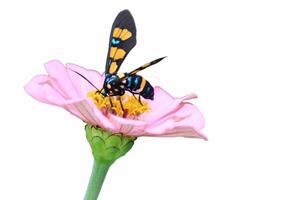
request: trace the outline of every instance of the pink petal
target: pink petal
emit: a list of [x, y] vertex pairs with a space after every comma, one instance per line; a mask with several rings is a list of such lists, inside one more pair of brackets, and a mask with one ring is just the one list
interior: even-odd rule
[[193, 137], [197, 137], [207, 139], [205, 135], [203, 135], [200, 131], [204, 126], [204, 120], [203, 116], [199, 110], [193, 105], [188, 103], [181, 103], [178, 110], [167, 115], [157, 121], [146, 128], [143, 135], [154, 136], [176, 136]]
[[148, 122], [148, 123], [152, 123], [177, 109], [180, 103], [186, 100], [197, 98], [197, 94], [190, 94], [180, 98], [175, 98], [171, 96], [171, 95], [161, 88], [157, 86], [156, 88], [155, 86], [155, 93], [154, 100], [152, 101], [148, 101], [148, 103], [151, 108], [151, 112], [146, 113], [140, 117], [144, 120]]
[[[86, 100], [82, 100], [84, 101], [74, 103], [69, 105], [71, 105], [75, 107], [75, 108], [84, 118], [81, 119], [87, 123], [94, 125], [98, 125], [99, 123], [98, 117], [94, 114], [93, 109], [90, 105]], [[69, 110], [70, 112], [72, 111], [70, 110]]]
[[35, 99], [44, 103], [60, 106], [64, 104], [70, 103], [71, 101], [66, 99], [62, 94], [53, 87], [51, 79], [46, 75], [40, 75], [33, 78], [26, 84], [24, 88], [27, 93]]
[[95, 106], [94, 105], [93, 111], [96, 116], [97, 116], [98, 120], [98, 125], [103, 128], [107, 130], [112, 132], [116, 132], [117, 128], [117, 125], [110, 120], [109, 120], [107, 116], [106, 116]]
[[119, 123], [121, 125], [129, 125], [138, 126], [142, 126], [146, 125], [146, 122], [138, 120], [128, 119], [124, 119], [126, 118], [119, 117], [115, 115], [110, 115], [110, 119], [111, 119], [117, 123]]
[[143, 132], [145, 126], [147, 125], [146, 122], [140, 120], [128, 119], [127, 119], [110, 114], [108, 117], [109, 117], [109, 120], [115, 124], [115, 128], [113, 131], [113, 132], [118, 133], [122, 133], [126, 135], [135, 136], [139, 136], [139, 134]]
[[[191, 128], [187, 127], [186, 128], [182, 127], [176, 127], [176, 128], [169, 131], [165, 134], [158, 137], [186, 137], [195, 138], [199, 138], [203, 139], [207, 141], [209, 139], [203, 134], [198, 132]], [[154, 136], [156, 135], [151, 135]]]
[[45, 64], [45, 68], [52, 80], [53, 81], [51, 81], [54, 88], [56, 88], [56, 90], [61, 90], [62, 93], [69, 99], [79, 99], [80, 97], [79, 95], [80, 93], [74, 85], [71, 80], [65, 67], [60, 61], [56, 60], [52, 60]]
[[[81, 95], [85, 98], [86, 98], [87, 102], [92, 109], [92, 113], [96, 116], [97, 125], [107, 130], [114, 132], [116, 129], [116, 125], [109, 120], [94, 104], [87, 96], [88, 92], [96, 90], [96, 88], [100, 90], [102, 88], [105, 76], [94, 70], [89, 70], [74, 64], [68, 63], [67, 65], [66, 63], [68, 73], [70, 78], [78, 91], [80, 91]], [[87, 81], [89, 81], [94, 85], [92, 85]], [[82, 76], [78, 75], [81, 74]], [[86, 78], [87, 80], [84, 79]]]
[[[68, 73], [68, 74], [73, 84], [77, 84], [75, 86], [82, 96], [86, 96], [87, 94], [87, 92], [97, 90], [87, 81], [89, 81], [96, 87], [100, 90], [102, 88], [105, 76], [94, 70], [89, 70], [74, 64], [69, 63], [67, 64], [66, 65]], [[80, 74], [86, 78], [88, 80], [86, 80], [82, 77], [78, 74]]]
[[[43, 83], [47, 83], [49, 80], [48, 76], [44, 75], [38, 75], [33, 78], [26, 84], [24, 88], [27, 93], [32, 97], [37, 100], [43, 102], [43, 103], [52, 104], [47, 98], [46, 94], [43, 88]], [[54, 101], [53, 103], [55, 104]]]
[[[71, 94], [70, 91], [66, 91], [66, 87], [69, 83], [70, 88], [69, 89], [74, 91], [74, 88], [78, 88], [76, 83], [72, 82], [71, 81], [64, 66], [60, 65], [61, 63], [57, 61], [51, 61], [46, 64], [49, 73], [51, 73], [51, 76], [43, 75], [37, 76], [32, 79], [25, 87], [26, 92], [32, 96], [32, 97], [41, 102], [58, 106], [64, 108], [77, 117], [90, 124], [97, 125], [100, 123], [98, 118], [94, 111], [95, 105], [88, 102], [89, 101], [86, 96], [79, 97], [78, 95], [73, 95], [74, 98], [70, 98]], [[68, 83], [64, 84], [64, 79]]]

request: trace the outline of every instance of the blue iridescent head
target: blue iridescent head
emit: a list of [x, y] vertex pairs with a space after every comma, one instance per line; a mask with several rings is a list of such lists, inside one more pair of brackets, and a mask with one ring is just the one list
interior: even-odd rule
[[111, 96], [122, 96], [125, 92], [124, 88], [122, 86], [121, 88], [120, 78], [115, 74], [106, 74], [104, 83], [102, 92], [101, 93], [104, 97]]

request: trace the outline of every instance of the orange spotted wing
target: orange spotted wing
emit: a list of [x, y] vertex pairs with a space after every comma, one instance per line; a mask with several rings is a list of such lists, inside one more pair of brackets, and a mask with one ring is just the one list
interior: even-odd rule
[[107, 58], [105, 72], [107, 74], [116, 74], [118, 71], [122, 63], [130, 51], [136, 44], [136, 28], [134, 20], [131, 14], [128, 10], [124, 10], [119, 13], [114, 22], [112, 26], [109, 43], [109, 46]]

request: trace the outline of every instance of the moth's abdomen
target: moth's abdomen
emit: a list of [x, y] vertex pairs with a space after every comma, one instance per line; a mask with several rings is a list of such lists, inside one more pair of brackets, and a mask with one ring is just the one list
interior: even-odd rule
[[135, 94], [139, 94], [140, 95], [146, 99], [150, 99], [153, 100], [154, 94], [154, 90], [150, 83], [145, 79], [141, 76], [137, 75], [132, 75], [134, 76], [130, 76], [127, 80], [126, 86], [127, 90]]
[[136, 91], [140, 88], [141, 84], [143, 78], [142, 77], [138, 75], [133, 75], [135, 76], [131, 76], [127, 79], [127, 83], [126, 87], [132, 91]]
[[140, 91], [141, 96], [147, 99], [149, 99], [153, 100], [154, 98], [154, 90], [153, 88], [148, 81], [147, 81], [145, 86], [141, 92]]

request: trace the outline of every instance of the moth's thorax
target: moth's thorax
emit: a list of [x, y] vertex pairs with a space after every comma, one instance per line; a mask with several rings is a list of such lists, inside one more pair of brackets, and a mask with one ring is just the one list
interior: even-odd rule
[[120, 96], [124, 94], [125, 93], [124, 86], [125, 88], [123, 81], [120, 80], [121, 78], [125, 76], [125, 74], [124, 73], [121, 73], [117, 74], [106, 74], [104, 83], [103, 87], [104, 91], [101, 93], [105, 96]]

